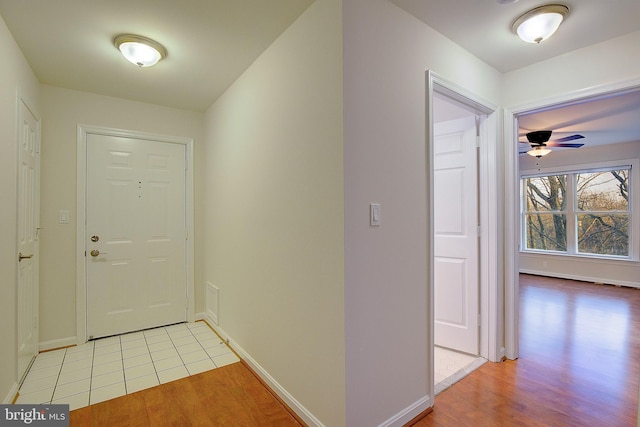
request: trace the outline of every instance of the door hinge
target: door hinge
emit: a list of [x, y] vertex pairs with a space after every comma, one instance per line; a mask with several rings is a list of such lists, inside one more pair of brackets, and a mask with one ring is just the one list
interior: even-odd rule
[[481, 235], [481, 226], [479, 226], [481, 225], [477, 226], [477, 236], [480, 237]]

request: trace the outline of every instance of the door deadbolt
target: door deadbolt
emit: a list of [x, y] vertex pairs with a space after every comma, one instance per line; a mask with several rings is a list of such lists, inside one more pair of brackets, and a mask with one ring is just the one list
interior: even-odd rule
[[99, 240], [99, 236], [95, 235], [93, 236], [89, 239], [93, 242], [98, 242]]

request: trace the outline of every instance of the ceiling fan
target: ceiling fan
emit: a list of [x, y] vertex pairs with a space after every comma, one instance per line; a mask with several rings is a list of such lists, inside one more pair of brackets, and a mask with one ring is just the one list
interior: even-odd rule
[[583, 146], [585, 144], [579, 143], [568, 143], [568, 141], [583, 139], [584, 136], [577, 134], [572, 135], [550, 141], [549, 140], [553, 131], [549, 130], [542, 130], [540, 131], [534, 131], [526, 134], [527, 141], [518, 141], [521, 143], [526, 143], [530, 144], [531, 148], [530, 150], [520, 151], [520, 154], [526, 153], [534, 157], [539, 158], [551, 152], [552, 151], [548, 147], [578, 148]]

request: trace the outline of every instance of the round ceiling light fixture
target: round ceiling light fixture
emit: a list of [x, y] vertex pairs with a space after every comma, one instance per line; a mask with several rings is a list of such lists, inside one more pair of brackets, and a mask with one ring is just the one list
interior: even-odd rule
[[159, 43], [146, 37], [130, 34], [122, 34], [113, 39], [114, 44], [128, 61], [142, 68], [152, 66], [167, 56], [167, 50]]
[[539, 43], [553, 35], [569, 13], [569, 7], [558, 4], [550, 4], [535, 8], [525, 13], [515, 20], [512, 26], [512, 30], [524, 41], [530, 43]]

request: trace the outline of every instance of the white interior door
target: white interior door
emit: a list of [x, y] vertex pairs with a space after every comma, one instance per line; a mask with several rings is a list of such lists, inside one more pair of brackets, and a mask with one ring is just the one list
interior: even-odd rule
[[17, 323], [18, 347], [18, 378], [21, 379], [38, 351], [38, 241], [39, 205], [39, 121], [21, 99], [19, 104], [18, 155], [18, 289]]
[[87, 287], [87, 334], [90, 339], [179, 322], [186, 320], [187, 302], [186, 231], [185, 145], [105, 135], [87, 134], [86, 257]]
[[435, 344], [441, 346], [476, 355], [479, 351], [478, 315], [479, 311], [478, 240], [478, 200], [476, 131], [475, 116], [436, 124], [434, 130], [434, 252]]

